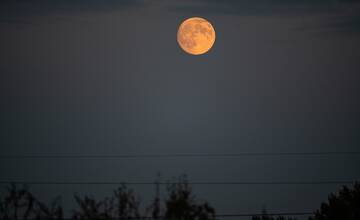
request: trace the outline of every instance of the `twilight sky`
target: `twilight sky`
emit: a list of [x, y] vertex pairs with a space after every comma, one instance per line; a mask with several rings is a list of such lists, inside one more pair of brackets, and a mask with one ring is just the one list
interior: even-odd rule
[[[360, 146], [360, 70], [360, 1], [354, 0], [163, 0], [31, 0], [1, 0], [0, 8], [0, 155], [89, 155], [221, 153], [227, 154], [247, 152], [318, 152], [357, 151]], [[0, 159], [0, 181], [153, 181], [159, 171], [164, 181], [186, 173], [191, 181], [310, 181], [355, 180], [360, 178], [360, 162], [359, 155], [202, 158], [83, 159], [79, 160], [65, 159]], [[193, 186], [200, 200], [207, 200], [216, 207], [218, 213], [258, 212], [265, 206], [271, 211], [311, 211], [319, 207], [320, 202], [326, 199], [327, 194], [338, 189], [338, 185], [314, 186]], [[176, 41], [177, 28], [184, 19], [193, 16], [204, 17], [212, 23], [217, 33], [216, 43], [209, 53], [201, 56], [190, 56], [180, 49]], [[35, 192], [47, 199], [61, 194], [65, 204], [69, 204], [73, 192], [102, 196], [111, 192], [112, 186], [32, 186]], [[133, 186], [142, 196], [144, 201], [153, 194], [153, 186]]]

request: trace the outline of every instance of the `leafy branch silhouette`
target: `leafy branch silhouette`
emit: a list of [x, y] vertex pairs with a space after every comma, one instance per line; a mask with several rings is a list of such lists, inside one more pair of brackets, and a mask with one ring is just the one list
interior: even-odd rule
[[[214, 220], [218, 219], [214, 208], [207, 202], [198, 202], [190, 186], [186, 176], [181, 176], [177, 181], [167, 184], [167, 188], [166, 197], [161, 201], [159, 193], [159, 183], [155, 182], [156, 188], [156, 194], [155, 198], [147, 208], [145, 214], [151, 213], [148, 215], [141, 215], [140, 206], [140, 199], [131, 188], [130, 189], [124, 184], [114, 190], [111, 196], [98, 200], [90, 196], [80, 196], [75, 193], [74, 198], [77, 205], [73, 211], [71, 217], [66, 219], [70, 220], [99, 220], [122, 219], [126, 220], [147, 219], [192, 220]], [[0, 198], [0, 220], [58, 220], [65, 219], [63, 209], [61, 205], [61, 198], [57, 197], [49, 204], [44, 203], [39, 200], [31, 193], [26, 185], [20, 187], [14, 183], [6, 187], [5, 195]], [[330, 194], [327, 202], [322, 203], [320, 207], [309, 220], [360, 220], [360, 184], [356, 182], [352, 188], [343, 186], [339, 192]], [[253, 216], [251, 220], [297, 220], [294, 218], [286, 218], [283, 216], [273, 216], [264, 209], [261, 215]]]

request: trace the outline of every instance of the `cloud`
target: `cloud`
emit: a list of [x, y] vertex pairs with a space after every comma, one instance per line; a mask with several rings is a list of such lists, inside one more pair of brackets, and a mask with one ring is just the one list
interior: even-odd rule
[[70, 14], [74, 14], [82, 12], [88, 12], [114, 10], [120, 10], [135, 7], [143, 6], [146, 0], [2, 0], [0, 3], [0, 23], [28, 23], [27, 19], [30, 16], [39, 16], [57, 14], [63, 15]]
[[338, 29], [352, 31], [360, 32], [360, 15], [356, 15], [356, 16], [345, 18], [334, 22], [330, 24], [330, 28], [331, 27]]
[[304, 31], [311, 31], [317, 32], [319, 31], [324, 32], [328, 32], [349, 33], [360, 33], [360, 15], [358, 14], [353, 14], [351, 15], [344, 16], [340, 15], [334, 16], [330, 16], [324, 19], [323, 20], [323, 21], [319, 23], [303, 25], [303, 26], [296, 28], [297, 30]]
[[[322, 23], [319, 28], [331, 30], [350, 31], [359, 31], [360, 23], [360, 0], [255, 0], [198, 0], [188, 1], [184, 0], [178, 4], [170, 6], [170, 10], [182, 13], [217, 15], [255, 16], [284, 16], [288, 17], [297, 16], [313, 16], [320, 19]], [[302, 30], [307, 29], [304, 26]], [[325, 20], [330, 18], [330, 20]]]
[[184, 1], [184, 4], [179, 4], [175, 6], [172, 6], [172, 10], [185, 12], [185, 11], [194, 13], [199, 12], [213, 14], [223, 14], [246, 15], [271, 15], [276, 14], [283, 13], [308, 12], [314, 11], [325, 10], [324, 6], [331, 6], [327, 4], [328, 0], [318, 0], [316, 1], [306, 0], [241, 0], [196, 0], [194, 1]]

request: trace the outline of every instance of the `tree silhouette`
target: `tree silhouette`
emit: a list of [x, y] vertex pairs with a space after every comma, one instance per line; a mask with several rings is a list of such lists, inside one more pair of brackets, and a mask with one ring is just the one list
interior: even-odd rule
[[327, 202], [322, 203], [320, 209], [316, 211], [314, 217], [308, 218], [311, 220], [360, 220], [360, 184], [355, 182], [353, 189], [348, 188], [347, 186], [343, 186], [341, 190], [336, 194], [333, 193], [329, 195]]
[[6, 194], [3, 199], [0, 199], [0, 219], [5, 220], [15, 220], [22, 219], [20, 220], [37, 219], [63, 219], [63, 211], [59, 203], [59, 199], [57, 199], [52, 202], [50, 207], [48, 207], [43, 203], [37, 200], [28, 190], [27, 186], [22, 186], [22, 188], [18, 188], [16, 184], [11, 184], [8, 188], [7, 186]]
[[195, 198], [188, 184], [186, 176], [184, 176], [179, 178], [179, 183], [169, 184], [168, 187], [168, 197], [165, 206], [166, 206], [165, 217], [166, 219], [179, 220], [206, 220], [215, 219], [215, 209], [208, 204], [209, 203], [198, 204], [195, 202]]
[[11, 184], [7, 189], [7, 194], [4, 198], [4, 199], [0, 201], [0, 218], [5, 220], [8, 219], [16, 219], [20, 218], [23, 219], [27, 219], [33, 214], [34, 208], [34, 200], [33, 196], [29, 193], [25, 187], [22, 189], [18, 189], [16, 185], [15, 184]]
[[[126, 220], [145, 219], [194, 220], [215, 220], [215, 209], [206, 202], [202, 203], [197, 202], [188, 183], [186, 176], [182, 176], [175, 183], [167, 184], [167, 193], [163, 203], [160, 202], [159, 187], [159, 182], [155, 182], [156, 188], [156, 197], [146, 211], [150, 212], [150, 216], [142, 216], [140, 210], [140, 203], [133, 190], [128, 189], [124, 184], [115, 190], [111, 196], [101, 200], [97, 200], [88, 196], [81, 197], [77, 195], [74, 196], [77, 206], [73, 213], [71, 219], [76, 220], [97, 220], [122, 219]], [[26, 186], [17, 187], [14, 183], [6, 188], [4, 196], [0, 198], [0, 220], [57, 220], [64, 219], [60, 198], [58, 198], [48, 205], [36, 199]], [[356, 182], [353, 188], [349, 188], [345, 186], [337, 193], [330, 194], [327, 202], [322, 203], [320, 209], [314, 213], [314, 217], [310, 217], [309, 220], [360, 220], [360, 184]], [[294, 218], [288, 218], [281, 216], [274, 217], [263, 210], [262, 214], [258, 216], [253, 216], [251, 220], [297, 220]]]
[[48, 206], [44, 203], [41, 202], [37, 200], [34, 201], [36, 201], [35, 212], [35, 219], [39, 220], [40, 219], [55, 220], [59, 220], [63, 219], [63, 210], [60, 204], [60, 197], [58, 197], [51, 202], [50, 206]]
[[74, 198], [79, 207], [79, 210], [75, 210], [73, 215], [73, 219], [78, 220], [83, 220], [87, 219], [92, 220], [98, 219], [99, 220], [103, 220], [112, 218], [111, 214], [113, 209], [112, 200], [106, 199], [105, 199], [101, 201], [96, 201], [94, 198], [86, 196], [83, 198], [75, 194]]
[[140, 204], [139, 199], [137, 199], [133, 190], [129, 189], [124, 185], [123, 185], [114, 191], [116, 206], [116, 214], [117, 218], [135, 219], [140, 217], [139, 206]]
[[139, 201], [135, 196], [133, 191], [128, 189], [125, 185], [123, 185], [114, 191], [113, 197], [97, 201], [93, 198], [86, 196], [83, 199], [79, 196], [75, 195], [75, 200], [79, 206], [79, 210], [75, 210], [73, 215], [73, 219], [80, 220], [89, 220], [95, 219], [99, 220], [112, 219], [136, 219], [140, 217], [139, 210]]

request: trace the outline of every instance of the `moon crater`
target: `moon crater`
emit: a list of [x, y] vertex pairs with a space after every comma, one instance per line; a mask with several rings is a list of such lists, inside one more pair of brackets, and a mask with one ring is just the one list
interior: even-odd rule
[[202, 18], [197, 17], [193, 17], [186, 20], [181, 24], [178, 30], [177, 37], [178, 42], [181, 48], [186, 52], [193, 55], [200, 55], [205, 53], [209, 51], [212, 47], [215, 42], [215, 31], [211, 23], [206, 20]]

